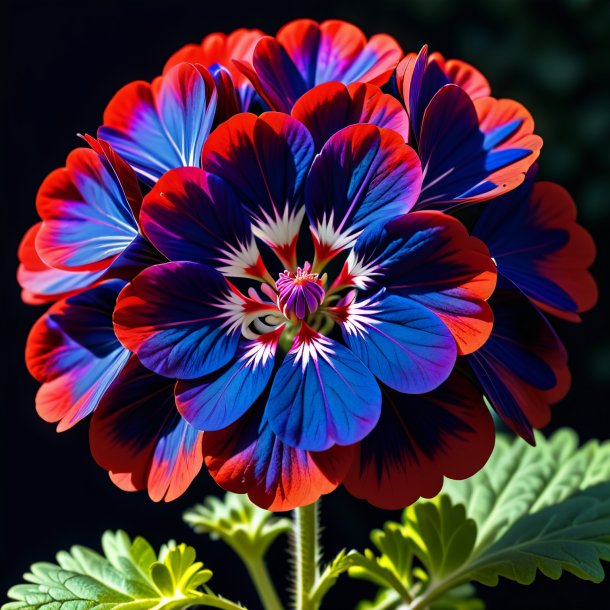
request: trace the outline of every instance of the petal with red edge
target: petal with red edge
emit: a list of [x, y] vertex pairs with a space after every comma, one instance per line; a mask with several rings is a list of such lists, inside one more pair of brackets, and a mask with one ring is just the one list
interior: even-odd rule
[[317, 151], [335, 133], [348, 126], [360, 123], [368, 123], [396, 131], [407, 142], [409, 135], [409, 126], [408, 117], [400, 102], [374, 85], [362, 83], [354, 83], [347, 86], [337, 82], [329, 82], [313, 88], [300, 98], [293, 107], [291, 114], [308, 128], [313, 137]]
[[454, 59], [446, 60], [439, 52], [435, 52], [430, 55], [429, 60], [430, 63], [436, 63], [448, 78], [450, 82], [459, 86], [474, 100], [479, 98], [491, 96], [491, 89], [487, 80], [481, 72], [465, 61]]
[[589, 234], [576, 221], [576, 207], [569, 193], [561, 186], [548, 182], [534, 183], [532, 176], [527, 178], [523, 185], [487, 206], [475, 226], [474, 233], [486, 242], [501, 274], [510, 280], [541, 308], [560, 317], [575, 321], [581, 319], [577, 314], [593, 307], [597, 300], [597, 288], [594, 280], [588, 269], [595, 257], [595, 245]]
[[495, 288], [496, 268], [485, 245], [478, 238], [469, 236], [465, 228], [458, 220], [440, 212], [412, 212], [385, 224], [379, 223], [366, 230], [356, 243], [348, 259], [340, 281], [365, 289], [376, 290], [383, 284], [391, 292], [418, 302], [434, 312], [452, 332], [461, 354], [473, 352], [488, 339], [492, 327], [493, 315], [486, 302]]
[[36, 247], [42, 259], [49, 265], [60, 269], [78, 271], [95, 271], [109, 267], [117, 256], [133, 241], [137, 234], [137, 224], [116, 173], [105, 158], [93, 150], [80, 148], [71, 152], [66, 161], [66, 167], [53, 171], [43, 182], [37, 194], [36, 206], [43, 222], [36, 239]]
[[135, 170], [146, 181], [153, 183], [168, 170], [183, 166], [198, 166], [202, 147], [211, 129], [216, 106], [216, 93], [213, 79], [205, 67], [188, 64], [179, 64], [150, 84], [143, 81], [136, 81], [122, 88], [110, 102], [104, 113], [103, 125], [98, 131], [99, 137], [108, 142]]
[[[264, 34], [261, 30], [238, 29], [227, 35], [220, 33], [213, 33], [205, 37], [200, 44], [188, 44], [172, 55], [165, 65], [163, 72], [165, 74], [172, 68], [180, 63], [187, 62], [193, 64], [200, 64], [209, 69], [215, 65], [220, 65], [229, 72], [232, 80], [239, 91], [240, 98], [240, 108], [245, 111], [249, 107], [254, 91], [251, 85], [246, 78], [235, 66], [234, 60], [250, 62], [256, 44]], [[219, 103], [223, 96], [219, 95]]]
[[296, 240], [305, 211], [297, 205], [303, 181], [313, 157], [313, 142], [308, 130], [297, 120], [289, 116], [270, 112], [257, 117], [251, 114], [240, 114], [220, 125], [208, 138], [202, 156], [202, 169], [223, 179], [233, 190], [248, 212], [254, 224], [254, 233], [273, 248], [291, 267], [296, 266], [295, 254]]
[[301, 73], [283, 46], [275, 39], [269, 36], [265, 36], [256, 44], [251, 63], [243, 61], [235, 61], [236, 65], [252, 84], [256, 91], [271, 109], [288, 114], [292, 106], [300, 96], [308, 90], [313, 84], [308, 86], [307, 81], [308, 75]]
[[220, 178], [197, 168], [177, 168], [162, 176], [145, 198], [141, 216], [142, 227], [147, 236], [168, 259], [176, 261], [187, 260], [204, 263], [219, 269], [226, 275], [249, 277], [260, 277], [264, 271], [264, 266], [251, 231], [251, 223], [233, 189]]
[[533, 122], [528, 112], [515, 101], [484, 98], [473, 101], [464, 91], [455, 85], [450, 84], [443, 87], [434, 96], [424, 113], [419, 140], [419, 149], [424, 175], [421, 193], [416, 209], [433, 208], [446, 211], [467, 202], [483, 201], [513, 189], [523, 181], [525, 174], [537, 157], [542, 144], [542, 139], [533, 134]]
[[413, 206], [419, 195], [421, 184], [421, 167], [417, 155], [396, 132], [371, 125], [353, 125], [343, 129], [329, 139], [315, 159], [305, 185], [305, 205], [314, 236], [317, 260], [322, 261], [329, 259], [336, 253], [352, 245], [364, 228], [383, 219], [388, 220], [408, 212]]
[[18, 252], [20, 263], [17, 273], [17, 279], [22, 289], [21, 295], [24, 302], [33, 305], [38, 305], [58, 300], [79, 292], [95, 284], [105, 272], [105, 270], [95, 272], [85, 271], [80, 272], [59, 270], [48, 266], [40, 258], [35, 247], [35, 240], [42, 223], [37, 223], [27, 231], [20, 244]]
[[258, 92], [273, 109], [287, 113], [302, 94], [315, 86], [326, 82], [337, 81], [346, 84], [358, 81], [381, 85], [387, 82], [403, 51], [392, 37], [385, 35], [373, 36], [368, 42], [362, 31], [352, 24], [337, 20], [329, 20], [320, 24], [308, 19], [299, 19], [282, 27], [276, 37], [264, 37], [256, 45], [251, 62], [236, 62], [241, 71], [248, 77]]
[[251, 501], [263, 508], [275, 511], [282, 511], [308, 505], [319, 499], [321, 495], [331, 492], [341, 483], [351, 463], [354, 447], [335, 446], [324, 452], [313, 452], [292, 448], [281, 441], [272, 431], [263, 413], [264, 401], [260, 401], [237, 422], [223, 431], [204, 433], [203, 451], [206, 465], [211, 475], [222, 488], [237, 493], [247, 493]]
[[308, 19], [301, 19], [292, 22], [282, 27], [277, 34], [277, 41], [283, 46], [303, 77], [308, 88], [328, 81], [337, 81], [347, 84], [358, 81], [382, 84], [388, 80], [392, 70], [402, 54], [401, 48], [392, 37], [385, 35], [373, 36], [368, 42], [362, 31], [352, 24], [339, 20], [328, 20], [320, 24]]
[[519, 290], [503, 287], [494, 294], [490, 302], [494, 313], [494, 327], [490, 338], [482, 348], [467, 357], [470, 364], [489, 401], [504, 422], [527, 441], [534, 444], [532, 428], [548, 422], [550, 404], [561, 399], [569, 387], [569, 374], [567, 370], [567, 352], [546, 318], [528, 300]]
[[178, 262], [158, 265], [144, 269], [119, 295], [114, 315], [114, 330], [122, 344], [137, 355], [146, 367], [161, 375], [178, 379], [192, 379], [214, 372], [229, 363], [235, 355], [240, 336], [230, 324], [232, 293], [225, 279], [215, 270], [207, 266], [189, 262]]
[[362, 439], [373, 429], [379, 417], [381, 398], [379, 387], [374, 377], [349, 349], [303, 324], [273, 381], [266, 409], [267, 416], [272, 430], [284, 442], [293, 447], [314, 451], [323, 451], [334, 445], [349, 445]]
[[444, 384], [428, 395], [408, 396], [384, 389], [382, 413], [379, 423], [370, 435], [360, 443], [359, 451], [344, 482], [346, 489], [353, 495], [383, 509], [399, 509], [414, 503], [419, 497], [432, 498], [440, 492], [444, 477], [462, 480], [473, 475], [485, 464], [493, 449], [495, 437], [493, 421], [480, 392], [461, 373], [454, 373]]
[[112, 326], [112, 313], [117, 296], [124, 283], [119, 280], [111, 280], [54, 304], [34, 325], [29, 335], [26, 347], [26, 363], [30, 372], [42, 385], [36, 397], [36, 408], [42, 418], [50, 422], [58, 422], [58, 431], [66, 430], [88, 415], [96, 408], [103, 396], [128, 360], [129, 352], [121, 346], [114, 334]]
[[142, 202], [142, 194], [139, 182], [135, 173], [128, 163], [119, 156], [108, 143], [102, 140], [98, 140], [86, 134], [81, 137], [89, 144], [92, 149], [105, 159], [108, 164], [113, 171], [124, 193], [126, 199], [137, 222], [139, 221], [139, 215]]
[[119, 487], [131, 490], [147, 489], [152, 501], [171, 501], [184, 493], [203, 465], [202, 442], [203, 434], [191, 427], [178, 413], [174, 400], [174, 381], [155, 374], [141, 365], [136, 357], [132, 356], [103, 398], [91, 421], [90, 442], [93, 457], [100, 466], [114, 473], [111, 477]]
[[218, 64], [213, 64], [209, 69], [211, 75], [214, 81], [218, 97], [215, 118], [215, 124], [219, 124], [227, 120], [233, 116], [247, 109], [247, 106], [242, 107], [242, 103], [239, 93], [232, 76], [229, 70]]
[[263, 335], [255, 340], [244, 341], [234, 362], [215, 374], [199, 379], [187, 381], [179, 381], [176, 386], [176, 397], [178, 408], [185, 419], [197, 429], [207, 431], [221, 430], [233, 423], [246, 412], [266, 388], [274, 369], [276, 348], [283, 326], [277, 330]]
[[437, 64], [430, 64], [427, 45], [424, 45], [418, 54], [410, 53], [398, 65], [396, 69], [396, 81], [398, 90], [408, 111], [411, 126], [415, 141], [419, 140], [422, 121], [425, 111], [432, 98], [443, 86], [450, 84], [450, 80], [439, 68]]
[[396, 83], [399, 94], [407, 107], [412, 122], [414, 139], [419, 139], [422, 120], [425, 110], [436, 93], [444, 86], [448, 84], [454, 84], [460, 87], [473, 100], [491, 95], [488, 82], [480, 72], [465, 62], [458, 60], [450, 60], [446, 61], [440, 53], [428, 54], [428, 48], [425, 44], [418, 55], [412, 53], [406, 56], [398, 65], [396, 69]]
[[344, 339], [353, 352], [379, 380], [399, 392], [419, 394], [433, 390], [446, 380], [454, 366], [457, 354], [455, 341], [449, 330], [437, 316], [419, 303], [401, 297], [380, 293], [366, 300], [335, 308], [337, 318], [340, 324]]

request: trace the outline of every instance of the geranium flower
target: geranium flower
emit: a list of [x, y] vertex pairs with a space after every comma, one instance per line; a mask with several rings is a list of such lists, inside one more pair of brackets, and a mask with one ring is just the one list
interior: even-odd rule
[[[416, 155], [397, 133], [371, 125], [350, 125], [331, 136], [313, 162], [313, 142], [306, 128], [289, 115], [270, 113], [259, 116], [240, 115], [219, 126], [205, 144], [202, 163], [204, 169], [176, 169], [163, 176], [144, 200], [140, 218], [146, 235], [171, 262], [146, 269], [120, 294], [114, 317], [117, 336], [152, 371], [178, 380], [176, 395], [179, 411], [195, 427], [206, 432], [223, 430], [240, 418], [266, 389], [269, 395], [260, 417], [276, 440], [296, 450], [319, 452], [356, 443], [369, 434], [377, 424], [383, 407], [380, 383], [406, 395], [433, 391], [451, 375], [459, 346], [469, 352], [484, 343], [492, 328], [485, 302], [495, 284], [495, 267], [480, 241], [469, 236], [457, 220], [436, 212], [408, 213], [420, 195], [421, 171]], [[261, 253], [268, 247], [278, 259], [265, 264]], [[340, 260], [335, 277], [323, 270]], [[342, 336], [329, 335], [335, 324]]]
[[182, 494], [204, 465], [222, 488], [248, 495], [258, 505], [278, 511], [309, 504], [343, 484], [353, 495], [385, 508], [399, 508], [440, 491], [444, 477], [467, 478], [484, 465], [494, 445], [494, 426], [487, 403], [519, 434], [533, 443], [533, 429], [549, 422], [550, 407], [569, 390], [568, 355], [546, 313], [574, 322], [597, 301], [596, 285], [587, 269], [594, 259], [594, 243], [576, 222], [574, 202], [558, 184], [534, 182], [534, 164], [542, 144], [528, 111], [515, 101], [491, 98], [488, 81], [471, 65], [423, 50], [405, 56], [391, 36], [371, 37], [346, 22], [298, 20], [269, 37], [256, 30], [238, 30], [228, 36], [216, 34], [176, 52], [153, 84], [140, 81], [127, 85], [110, 101], [96, 139], [85, 137], [91, 149], [79, 148], [43, 183], [36, 202], [41, 219], [22, 240], [18, 276], [26, 303], [56, 302], [33, 327], [25, 352], [29, 370], [42, 384], [36, 402], [40, 415], [63, 431], [92, 413], [90, 439], [93, 456], [124, 491], [147, 489], [152, 500], [170, 500]]

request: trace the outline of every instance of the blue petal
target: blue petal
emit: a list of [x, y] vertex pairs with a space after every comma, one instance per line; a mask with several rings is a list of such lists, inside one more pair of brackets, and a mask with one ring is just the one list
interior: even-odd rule
[[210, 377], [189, 381], [178, 382], [176, 389], [176, 397], [179, 410], [188, 422], [199, 430], [212, 431], [224, 429], [244, 414], [264, 390], [268, 383], [274, 368], [275, 350], [279, 336], [277, 333], [270, 333], [271, 337], [264, 335], [257, 340], [245, 342], [235, 362], [224, 370]]
[[305, 185], [305, 205], [308, 216], [322, 250], [317, 253], [319, 258], [325, 259], [327, 254], [347, 247], [367, 225], [383, 220], [388, 220], [407, 212], [412, 208], [419, 194], [421, 183], [421, 166], [416, 154], [396, 132], [371, 125], [360, 124], [349, 126], [334, 134], [326, 143], [314, 161]]
[[209, 267], [197, 263], [181, 262], [158, 265], [145, 269], [122, 291], [117, 303], [114, 315], [115, 331], [123, 344], [131, 351], [136, 353], [144, 365], [158, 374], [179, 379], [194, 379], [216, 371], [231, 361], [236, 351], [239, 340], [239, 332], [232, 326], [231, 292], [226, 280], [216, 271]]
[[348, 305], [345, 319], [340, 322], [344, 340], [360, 359], [383, 383], [400, 392], [417, 394], [433, 390], [446, 380], [454, 366], [457, 353], [456, 343], [450, 331], [436, 315], [420, 304], [398, 296], [384, 296], [380, 294], [362, 302]]
[[378, 384], [372, 375], [350, 350], [329, 338], [323, 337], [305, 325], [278, 371], [272, 385], [267, 407], [267, 414], [271, 428], [280, 439], [292, 447], [314, 451], [326, 450], [335, 444], [349, 445], [362, 439], [373, 429], [380, 415], [381, 396]]

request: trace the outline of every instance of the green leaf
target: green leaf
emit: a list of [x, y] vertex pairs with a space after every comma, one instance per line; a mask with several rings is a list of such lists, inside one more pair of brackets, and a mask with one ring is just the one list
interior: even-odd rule
[[364, 553], [353, 552], [350, 556], [349, 576], [368, 580], [382, 587], [391, 589], [397, 592], [406, 603], [411, 599], [410, 589], [412, 585], [412, 567], [416, 543], [407, 535], [405, 525], [393, 522], [386, 522], [382, 530], [374, 530], [371, 534], [371, 540], [376, 549], [377, 553], [370, 549], [365, 549]]
[[356, 610], [394, 610], [398, 608], [403, 604], [403, 600], [394, 590], [388, 589], [380, 588], [376, 596], [373, 600], [363, 600], [357, 604]]
[[466, 562], [473, 550], [477, 535], [476, 523], [471, 519], [467, 518], [464, 506], [460, 504], [454, 506], [450, 498], [443, 495], [431, 502], [419, 502], [407, 508], [403, 517], [405, 524], [405, 536], [414, 542], [414, 553], [423, 564], [430, 578], [439, 579], [452, 573]]
[[196, 532], [209, 534], [212, 539], [221, 539], [246, 561], [263, 557], [272, 543], [282, 534], [288, 533], [292, 528], [292, 522], [287, 518], [278, 518], [272, 513], [258, 507], [250, 502], [245, 494], [227, 493], [223, 501], [213, 496], [208, 497], [203, 504], [197, 505], [185, 512], [183, 518]]
[[465, 584], [450, 591], [430, 604], [430, 610], [485, 610], [485, 605], [484, 601], [476, 597], [476, 591], [474, 587], [468, 584]]
[[317, 608], [322, 601], [327, 592], [335, 585], [339, 577], [350, 568], [353, 564], [352, 558], [357, 554], [353, 551], [349, 553], [342, 549], [330, 563], [325, 566], [317, 580], [310, 594], [310, 598], [312, 601], [312, 606]]
[[533, 581], [537, 570], [552, 578], [558, 578], [564, 569], [581, 578], [598, 582], [605, 576], [600, 561], [610, 558], [610, 442], [591, 441], [579, 448], [576, 433], [564, 428], [547, 439], [537, 433], [535, 448], [517, 439], [498, 438], [497, 445], [486, 467], [467, 481], [447, 481], [442, 492], [457, 502], [464, 502], [467, 514], [477, 523], [478, 532], [476, 544], [470, 560], [462, 569], [469, 568], [471, 578], [487, 584], [496, 584], [500, 575], [526, 585]]
[[495, 449], [485, 467], [471, 478], [463, 481], [446, 480], [442, 492], [449, 495], [455, 503], [465, 504], [467, 515], [476, 522], [478, 527], [477, 552], [489, 546], [522, 517], [558, 503], [579, 491], [610, 479], [610, 442], [591, 441], [579, 448], [577, 435], [572, 430], [562, 429], [546, 440], [540, 432], [536, 436], [536, 447], [532, 447], [519, 439], [511, 439], [502, 435], [498, 436]]
[[[442, 495], [431, 501], [420, 501], [404, 511], [402, 523], [387, 523], [382, 531], [374, 532], [373, 541], [377, 551], [368, 550], [354, 557], [350, 575], [368, 579], [386, 590], [394, 590], [410, 610], [455, 608], [473, 610], [482, 603], [471, 595], [459, 597], [457, 589], [473, 581], [495, 586], [501, 576], [526, 585], [531, 583], [538, 572], [556, 580], [565, 570], [581, 578], [598, 582], [605, 576], [601, 561], [610, 560], [610, 442], [590, 442], [579, 448], [577, 436], [571, 430], [562, 430], [547, 439], [538, 433], [536, 447], [529, 446], [521, 440], [499, 436], [496, 447], [489, 461], [479, 473], [465, 481], [446, 480]], [[392, 608], [392, 596], [379, 598], [379, 608]]]
[[604, 483], [577, 493], [560, 503], [546, 508], [518, 520], [495, 542], [479, 554], [468, 568], [469, 578], [490, 585], [496, 585], [500, 576], [525, 584], [530, 584], [535, 578], [537, 570], [553, 579], [558, 579], [564, 569], [582, 579], [598, 582], [604, 579], [604, 570], [599, 560], [610, 560], [610, 483]]
[[112, 609], [131, 610], [155, 609], [176, 610], [193, 606], [203, 606], [232, 610], [242, 607], [199, 588], [211, 578], [212, 572], [204, 568], [202, 562], [197, 562], [194, 549], [184, 544], [177, 545], [172, 542], [162, 548], [157, 556], [148, 542], [142, 538], [137, 538], [133, 541], [122, 531], [104, 533], [102, 540], [104, 556], [82, 546], [73, 546], [69, 552], [62, 551], [57, 554], [57, 563], [37, 563], [32, 565], [31, 572], [24, 574], [25, 583], [12, 587], [7, 594], [12, 601], [3, 605], [2, 610], [108, 610]]

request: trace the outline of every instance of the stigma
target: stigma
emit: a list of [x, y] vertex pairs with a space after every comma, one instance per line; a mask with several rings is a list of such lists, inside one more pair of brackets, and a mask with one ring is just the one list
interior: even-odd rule
[[290, 319], [297, 318], [301, 320], [314, 313], [323, 301], [325, 296], [325, 291], [321, 281], [316, 273], [311, 273], [311, 264], [307, 261], [302, 268], [298, 267], [296, 273], [285, 270], [276, 282], [278, 306], [286, 318]]

